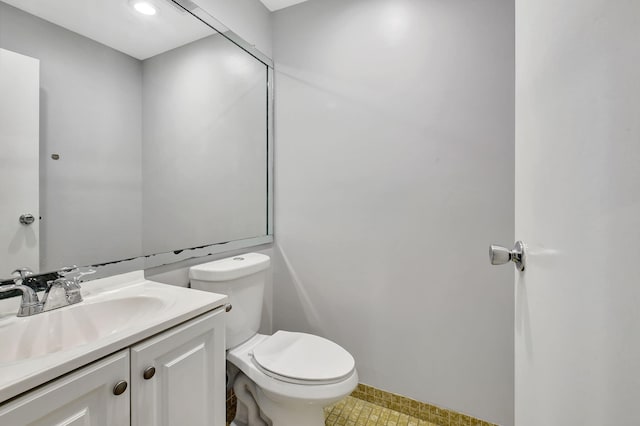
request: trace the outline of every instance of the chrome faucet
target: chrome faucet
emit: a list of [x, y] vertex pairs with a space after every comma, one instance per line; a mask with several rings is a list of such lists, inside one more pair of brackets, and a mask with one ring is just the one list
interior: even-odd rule
[[12, 275], [19, 274], [19, 276], [14, 278], [14, 283], [2, 285], [0, 287], [0, 293], [16, 290], [21, 291], [22, 295], [21, 303], [17, 315], [19, 317], [30, 316], [42, 312], [42, 305], [39, 301], [36, 293], [32, 288], [25, 285], [23, 283], [26, 277], [34, 273], [28, 268], [21, 268], [13, 271]]
[[[59, 278], [47, 282], [47, 288], [44, 293], [42, 301], [39, 301], [37, 294], [33, 289], [23, 284], [26, 277], [33, 275], [33, 272], [26, 268], [19, 269], [13, 272], [13, 274], [20, 273], [19, 277], [14, 278], [14, 283], [10, 284], [0, 285], [0, 292], [5, 292], [15, 290], [22, 291], [22, 297], [21, 304], [17, 316], [20, 317], [29, 316], [81, 302], [83, 300], [81, 293], [80, 278], [85, 275], [91, 274], [97, 272], [93, 269], [86, 272], [80, 272], [76, 266], [61, 269], [57, 273]], [[73, 273], [75, 276], [68, 278], [65, 276]]]
[[42, 312], [55, 309], [80, 302], [83, 300], [81, 294], [81, 287], [76, 277], [71, 279], [63, 277], [49, 282], [44, 294], [42, 302]]

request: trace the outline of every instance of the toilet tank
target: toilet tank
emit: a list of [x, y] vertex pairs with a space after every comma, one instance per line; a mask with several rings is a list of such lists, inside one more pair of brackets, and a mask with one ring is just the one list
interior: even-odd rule
[[264, 288], [267, 271], [270, 265], [270, 260], [269, 256], [257, 253], [249, 253], [190, 267], [189, 275], [191, 287], [195, 289], [227, 295], [232, 308], [226, 315], [226, 345], [227, 349], [237, 346], [251, 338], [258, 332], [262, 312]]

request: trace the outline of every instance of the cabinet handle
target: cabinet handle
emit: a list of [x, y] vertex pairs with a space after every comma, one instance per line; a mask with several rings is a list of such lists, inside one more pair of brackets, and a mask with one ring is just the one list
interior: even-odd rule
[[152, 366], [147, 368], [143, 371], [143, 378], [146, 380], [148, 380], [154, 377], [156, 371], [155, 367]]
[[113, 389], [113, 393], [117, 396], [122, 394], [126, 391], [127, 387], [127, 382], [123, 380], [117, 382]]

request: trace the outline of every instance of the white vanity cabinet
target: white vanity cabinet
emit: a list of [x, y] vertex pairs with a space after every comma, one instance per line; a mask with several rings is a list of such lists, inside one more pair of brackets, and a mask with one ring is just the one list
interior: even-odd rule
[[130, 399], [129, 386], [119, 395], [114, 395], [114, 388], [120, 381], [129, 382], [129, 350], [125, 349], [38, 388], [0, 407], [0, 426], [50, 426], [54, 425], [75, 426], [125, 426], [129, 424]]
[[196, 319], [131, 347], [131, 383], [132, 395], [131, 424], [134, 426], [225, 425], [226, 418], [225, 395], [225, 327], [223, 313], [214, 313]]
[[128, 425], [149, 426], [175, 425], [204, 426], [225, 426], [225, 370], [224, 309], [219, 309], [193, 319], [79, 369], [24, 394], [0, 406], [0, 426], [50, 426], [54, 425], [77, 426], [124, 426]]

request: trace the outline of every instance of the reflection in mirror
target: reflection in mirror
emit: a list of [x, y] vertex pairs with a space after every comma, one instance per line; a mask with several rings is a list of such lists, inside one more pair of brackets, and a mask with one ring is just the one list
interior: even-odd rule
[[[24, 266], [43, 273], [68, 265], [91, 265], [268, 235], [268, 89], [268, 67], [188, 12], [196, 4], [182, 0], [179, 5], [167, 0], [139, 2], [132, 0], [0, 0], [0, 157], [0, 245], [0, 278], [9, 276], [12, 270]], [[33, 214], [33, 224], [22, 224], [19, 217]]]

